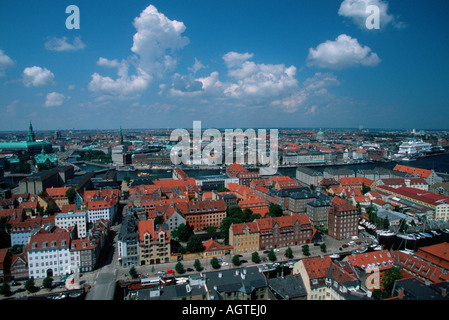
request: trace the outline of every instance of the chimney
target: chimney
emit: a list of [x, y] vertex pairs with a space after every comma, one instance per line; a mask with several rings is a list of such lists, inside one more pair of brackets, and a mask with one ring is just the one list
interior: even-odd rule
[[403, 299], [404, 293], [404, 288], [399, 288], [398, 293], [398, 297], [399, 299]]
[[442, 287], [441, 290], [441, 295], [442, 297], [446, 297], [447, 295], [447, 288]]

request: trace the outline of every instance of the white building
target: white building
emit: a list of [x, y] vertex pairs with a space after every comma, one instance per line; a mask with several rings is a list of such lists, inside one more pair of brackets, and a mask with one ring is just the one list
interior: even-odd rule
[[114, 218], [114, 205], [111, 201], [104, 200], [100, 198], [98, 199], [94, 199], [88, 202], [87, 209], [87, 217], [88, 223], [94, 223], [99, 220], [102, 219], [112, 222]]
[[78, 238], [85, 238], [87, 234], [87, 211], [78, 211], [76, 212], [70, 211], [66, 213], [58, 213], [55, 217], [55, 225], [60, 228], [67, 229], [70, 227], [77, 225]]
[[38, 278], [44, 278], [48, 276], [61, 276], [67, 274], [69, 269], [71, 259], [70, 254], [70, 232], [63, 232], [49, 233], [42, 229], [37, 233], [31, 236], [27, 248], [27, 253], [29, 277]]

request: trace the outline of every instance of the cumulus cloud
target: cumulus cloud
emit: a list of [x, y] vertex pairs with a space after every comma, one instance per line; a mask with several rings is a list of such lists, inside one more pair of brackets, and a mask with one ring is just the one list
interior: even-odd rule
[[334, 74], [330, 73], [316, 73], [313, 77], [307, 79], [303, 82], [301, 87], [294, 91], [291, 95], [287, 96], [282, 99], [276, 100], [271, 103], [272, 106], [276, 106], [285, 112], [290, 113], [296, 112], [301, 109], [307, 112], [305, 113], [316, 113], [320, 105], [326, 104], [334, 99], [334, 95], [328, 92], [327, 88], [340, 85], [340, 82]]
[[48, 93], [46, 97], [45, 106], [48, 107], [61, 106], [65, 100], [65, 96], [62, 94], [55, 92], [50, 92], [52, 93]]
[[149, 5], [139, 16], [135, 18], [133, 24], [137, 31], [133, 37], [133, 44], [131, 50], [140, 57], [140, 67], [148, 73], [157, 75], [159, 76], [168, 71], [173, 71], [177, 64], [177, 59], [174, 55], [177, 50], [181, 49], [189, 43], [189, 39], [181, 34], [186, 30], [184, 23], [175, 20], [171, 20], [157, 10], [153, 5]]
[[32, 67], [28, 67], [24, 69], [23, 74], [23, 82], [26, 87], [29, 87], [34, 86], [34, 87], [50, 85], [54, 84], [54, 74], [49, 70], [45, 68], [42, 68], [38, 66], [34, 66]]
[[85, 48], [85, 44], [82, 42], [80, 37], [75, 37], [72, 43], [71, 43], [67, 41], [67, 37], [63, 36], [62, 38], [53, 37], [48, 40], [44, 45], [46, 50], [57, 51], [73, 51], [80, 50], [84, 48]]
[[4, 51], [0, 49], [0, 77], [5, 75], [4, 70], [9, 67], [13, 67], [15, 64], [13, 60], [3, 52]]
[[377, 66], [381, 61], [377, 54], [373, 52], [368, 46], [363, 46], [359, 44], [358, 40], [342, 33], [335, 41], [327, 41], [318, 45], [316, 49], [310, 48], [307, 62], [309, 66], [317, 66], [321, 68], [328, 68], [338, 70], [350, 67], [359, 66]]
[[[96, 65], [112, 68], [117, 68], [117, 79], [112, 79], [111, 77], [103, 76], [98, 73], [94, 73], [88, 87], [90, 91], [100, 99], [107, 99], [111, 98], [128, 99], [138, 98], [151, 84], [154, 77], [161, 77], [167, 72], [173, 71], [178, 62], [175, 52], [188, 44], [189, 39], [181, 35], [186, 29], [184, 24], [175, 20], [171, 20], [157, 10], [153, 5], [149, 5], [139, 16], [135, 18], [133, 24], [137, 31], [133, 37], [133, 43], [131, 50], [134, 54], [130, 55], [126, 60], [119, 61], [116, 59], [111, 60], [100, 57]], [[129, 74], [130, 66], [133, 66], [135, 70], [134, 74]]]
[[405, 27], [405, 24], [399, 20], [399, 17], [388, 13], [388, 2], [381, 0], [344, 0], [341, 4], [338, 13], [341, 16], [352, 19], [360, 28], [366, 28], [366, 20], [372, 13], [366, 11], [368, 5], [373, 5], [379, 7], [380, 21], [380, 28], [384, 27], [390, 24], [397, 28], [401, 28]]
[[135, 75], [129, 75], [129, 64], [125, 59], [120, 62], [116, 60], [109, 60], [100, 58], [97, 64], [111, 68], [113, 67], [117, 68], [117, 78], [113, 79], [107, 76], [102, 76], [95, 72], [87, 88], [97, 96], [98, 100], [102, 100], [114, 98], [124, 100], [138, 98], [140, 94], [148, 88], [152, 78], [142, 70], [138, 68]]

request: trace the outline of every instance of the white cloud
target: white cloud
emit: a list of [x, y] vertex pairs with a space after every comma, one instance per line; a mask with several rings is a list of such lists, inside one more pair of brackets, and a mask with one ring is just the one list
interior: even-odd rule
[[237, 66], [241, 66], [244, 62], [252, 58], [254, 54], [247, 53], [239, 54], [241, 53], [233, 52], [229, 52], [223, 56], [223, 60], [224, 60], [228, 68], [232, 68]]
[[96, 95], [99, 100], [103, 100], [113, 98], [124, 100], [138, 98], [142, 92], [148, 88], [152, 78], [142, 70], [137, 68], [136, 75], [129, 75], [129, 63], [123, 59], [120, 63], [116, 60], [109, 60], [100, 58], [97, 64], [104, 66], [117, 68], [118, 77], [115, 79], [95, 73], [92, 76], [92, 78], [87, 88]]
[[53, 37], [48, 40], [44, 45], [46, 50], [57, 51], [73, 51], [80, 50], [84, 48], [85, 48], [85, 44], [82, 42], [80, 37], [75, 37], [72, 43], [67, 42], [67, 37], [63, 36], [62, 38]]
[[341, 16], [352, 19], [361, 29], [366, 28], [366, 20], [370, 15], [372, 13], [366, 11], [367, 6], [372, 5], [376, 5], [379, 9], [380, 19], [380, 28], [384, 27], [391, 23], [394, 26], [398, 28], [402, 28], [405, 26], [403, 22], [399, 21], [398, 17], [388, 13], [388, 2], [381, 0], [344, 0], [341, 4], [338, 13]]
[[361, 46], [358, 41], [358, 40], [342, 33], [335, 41], [327, 41], [318, 45], [316, 49], [310, 48], [307, 60], [308, 66], [317, 66], [323, 68], [327, 68], [339, 70], [350, 67], [359, 66], [377, 66], [381, 61], [377, 54], [371, 51], [371, 49], [367, 46]]
[[65, 96], [62, 94], [55, 92], [50, 92], [52, 93], [48, 93], [46, 97], [45, 106], [48, 107], [61, 106], [65, 100]]
[[195, 57], [195, 62], [193, 66], [188, 68], [188, 70], [192, 72], [194, 74], [200, 70], [204, 68], [206, 68], [206, 66], [205, 66], [196, 58]]
[[42, 68], [38, 66], [34, 66], [32, 67], [28, 67], [24, 69], [23, 74], [23, 82], [26, 87], [34, 86], [34, 87], [50, 85], [54, 84], [54, 74], [49, 70], [45, 68]]
[[307, 79], [303, 82], [303, 86], [299, 88], [292, 94], [283, 98], [283, 99], [273, 101], [270, 105], [276, 106], [285, 112], [290, 113], [294, 113], [301, 109], [310, 114], [318, 111], [320, 105], [326, 104], [335, 99], [333, 95], [328, 92], [327, 88], [340, 85], [340, 81], [331, 73], [317, 73], [312, 77]]
[[[155, 76], [161, 77], [167, 72], [173, 71], [177, 64], [177, 59], [174, 55], [176, 50], [181, 49], [188, 44], [189, 39], [181, 35], [185, 30], [184, 24], [175, 20], [171, 20], [157, 10], [154, 6], [150, 5], [145, 10], [141, 12], [140, 16], [135, 18], [133, 24], [137, 31], [133, 37], [133, 44], [130, 50], [135, 54], [129, 56], [127, 59], [120, 62], [117, 59], [111, 60], [100, 57], [96, 65], [118, 69], [118, 77], [114, 79], [94, 73], [88, 87], [100, 100], [112, 98], [125, 99], [130, 99], [137, 98], [149, 87]], [[129, 70], [130, 65], [134, 66], [136, 74], [130, 75]]]
[[15, 64], [13, 60], [3, 52], [4, 51], [0, 49], [0, 77], [5, 75], [4, 70], [9, 67], [13, 67]]
[[189, 39], [181, 35], [186, 28], [183, 22], [168, 19], [165, 15], [159, 12], [153, 5], [149, 5], [139, 16], [135, 18], [133, 24], [137, 31], [133, 38], [133, 44], [131, 51], [138, 55], [140, 58], [139, 66], [147, 73], [160, 76], [166, 72], [173, 71], [177, 64], [177, 60], [174, 54], [176, 50], [181, 49], [189, 43]]

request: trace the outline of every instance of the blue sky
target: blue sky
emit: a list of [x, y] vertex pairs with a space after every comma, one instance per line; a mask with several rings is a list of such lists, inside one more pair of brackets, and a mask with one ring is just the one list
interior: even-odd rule
[[[424, 2], [392, 0], [241, 0], [99, 1], [35, 1], [1, 1], [0, 9], [0, 130], [26, 130], [30, 120], [36, 130], [84, 129], [143, 128], [192, 128], [193, 121], [200, 120], [203, 127], [255, 128], [306, 127], [421, 129], [448, 129], [449, 73], [449, 23], [447, 19], [449, 5], [446, 1], [434, 0]], [[367, 5], [375, 5], [379, 10], [380, 29], [367, 29], [365, 22], [369, 14], [364, 10]], [[79, 7], [80, 29], [66, 29], [66, 19], [71, 15], [65, 11], [70, 4]]]

